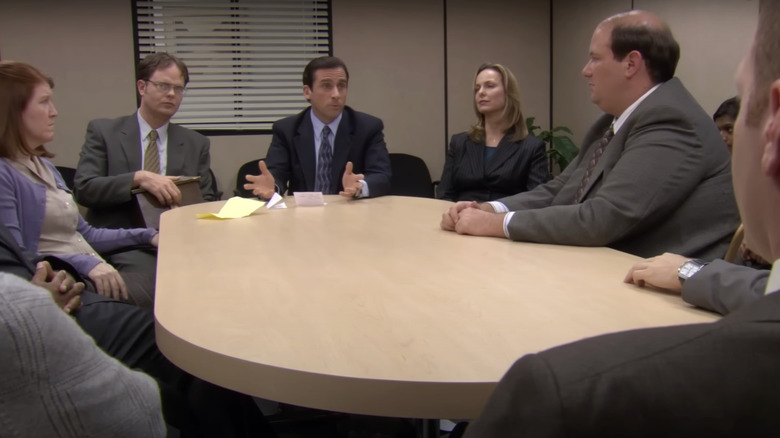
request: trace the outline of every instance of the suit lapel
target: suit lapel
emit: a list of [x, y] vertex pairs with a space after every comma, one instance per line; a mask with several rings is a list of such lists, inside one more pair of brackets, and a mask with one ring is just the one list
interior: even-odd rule
[[303, 176], [305, 180], [305, 188], [313, 190], [316, 178], [316, 164], [313, 127], [309, 110], [305, 111], [298, 126], [293, 142], [293, 146], [300, 160], [303, 171]]
[[166, 170], [166, 175], [183, 175], [183, 163], [185, 156], [185, 150], [183, 138], [181, 135], [180, 127], [169, 122], [168, 128], [167, 149], [166, 153], [167, 157]]
[[485, 172], [486, 175], [490, 174], [503, 167], [503, 165], [519, 152], [522, 142], [519, 144], [512, 143], [506, 136], [500, 140], [495, 153], [490, 162], [486, 163]]
[[129, 171], [141, 170], [142, 166], [141, 161], [140, 138], [140, 130], [135, 113], [124, 120], [119, 137], [119, 142], [127, 164]]
[[485, 175], [484, 150], [485, 146], [480, 144], [474, 143], [471, 139], [467, 137], [464, 143], [465, 162], [471, 167], [471, 173], [474, 175]]
[[[597, 181], [599, 181], [608, 162], [614, 162], [613, 157], [621, 152], [616, 145], [620, 144], [625, 141], [626, 128], [622, 130], [612, 138], [593, 170], [581, 198], [576, 201], [580, 202], [588, 197], [588, 193]], [[599, 142], [606, 131], [612, 123], [614, 117], [605, 114], [601, 119], [597, 121], [598, 126], [595, 132], [598, 132], [597, 137], [591, 141], [587, 153], [583, 158], [586, 162], [585, 169], [587, 169], [588, 163], [591, 159], [596, 147], [596, 143]]]
[[[342, 174], [348, 160], [350, 150], [352, 142], [353, 133], [352, 128], [353, 125], [352, 116], [345, 107], [342, 118], [339, 124], [335, 138], [331, 173], [332, 189], [339, 189], [341, 185]], [[352, 164], [357, 166], [357, 163]]]

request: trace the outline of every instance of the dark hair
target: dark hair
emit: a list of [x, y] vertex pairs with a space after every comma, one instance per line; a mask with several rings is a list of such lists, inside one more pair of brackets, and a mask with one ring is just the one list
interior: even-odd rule
[[344, 62], [339, 58], [331, 56], [324, 56], [322, 57], [314, 58], [308, 63], [304, 69], [302, 77], [303, 84], [312, 88], [314, 80], [314, 75], [317, 70], [324, 69], [332, 69], [339, 68], [343, 69], [349, 81], [349, 72]]
[[148, 81], [156, 70], [164, 69], [174, 64], [178, 67], [184, 80], [184, 85], [187, 85], [189, 81], [189, 76], [187, 67], [183, 61], [177, 57], [166, 52], [156, 52], [148, 55], [141, 60], [138, 65], [137, 68], [136, 80]]
[[722, 102], [717, 109], [713, 115], [713, 120], [715, 121], [719, 118], [726, 116], [731, 118], [736, 119], [738, 115], [740, 107], [740, 102], [738, 97], [732, 97]]
[[[492, 70], [497, 72], [501, 78], [504, 90], [505, 104], [503, 111], [504, 121], [507, 125], [507, 129], [506, 133], [512, 133], [511, 139], [516, 142], [526, 138], [528, 134], [527, 128], [521, 107], [521, 103], [519, 86], [515, 77], [509, 69], [500, 64], [488, 63], [480, 65], [475, 75], [474, 82], [476, 85], [476, 78], [483, 70]], [[485, 142], [485, 116], [480, 113], [475, 101], [472, 99], [475, 113], [477, 117], [477, 122], [471, 128], [468, 134], [470, 139], [475, 142]]]
[[769, 107], [769, 89], [774, 80], [780, 78], [780, 59], [777, 55], [780, 48], [780, 4], [775, 0], [762, 0], [759, 6], [758, 23], [752, 53], [749, 59], [753, 64], [753, 86], [749, 98], [745, 123], [751, 126], [758, 126]]
[[34, 89], [39, 85], [46, 84], [53, 88], [54, 84], [51, 78], [47, 76], [31, 65], [15, 61], [0, 61], [0, 157], [7, 158], [14, 158], [20, 153], [31, 156], [36, 155], [50, 158], [55, 156], [42, 145], [30, 145], [24, 140], [22, 115], [34, 93]]
[[642, 56], [651, 78], [654, 83], [661, 83], [670, 79], [674, 76], [680, 53], [679, 45], [667, 26], [654, 26], [646, 24], [628, 23], [618, 23], [613, 26], [611, 34], [611, 49], [616, 60], [621, 61], [632, 51], [637, 50]]

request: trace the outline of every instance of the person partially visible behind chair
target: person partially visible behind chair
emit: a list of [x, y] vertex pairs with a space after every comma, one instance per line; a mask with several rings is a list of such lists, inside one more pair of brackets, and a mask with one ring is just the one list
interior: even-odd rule
[[738, 97], [732, 97], [721, 103], [713, 115], [713, 119], [721, 135], [729, 150], [732, 150], [734, 125], [740, 109], [740, 103]]
[[[48, 159], [54, 156], [44, 145], [52, 141], [54, 134], [54, 121], [58, 114], [52, 100], [53, 81], [34, 67], [21, 62], [3, 61], [0, 65], [0, 120], [8, 121], [0, 126], [0, 221], [7, 227], [21, 247], [34, 254], [55, 254], [75, 267], [79, 274], [90, 280], [99, 294], [125, 300], [147, 307], [153, 306], [156, 255], [147, 254], [150, 261], [136, 265], [125, 261], [112, 265], [98, 254], [141, 246], [157, 246], [157, 232], [150, 228], [122, 229], [103, 229], [90, 226], [80, 216], [77, 205], [58, 171]], [[133, 277], [129, 289], [126, 284], [127, 277]]]
[[446, 200], [487, 202], [526, 191], [546, 182], [549, 178], [547, 158], [543, 141], [528, 133], [521, 105], [519, 86], [515, 77], [509, 69], [499, 64], [484, 64], [479, 67], [475, 76], [473, 105], [477, 120], [468, 132], [458, 133], [451, 138], [441, 179], [437, 188], [437, 197]]

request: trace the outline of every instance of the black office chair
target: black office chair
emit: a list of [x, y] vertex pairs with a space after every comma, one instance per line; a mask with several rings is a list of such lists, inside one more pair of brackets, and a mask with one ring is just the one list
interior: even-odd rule
[[426, 164], [422, 159], [416, 156], [403, 153], [389, 153], [392, 171], [392, 185], [391, 194], [394, 195], [430, 198], [435, 198], [433, 182]]
[[223, 192], [219, 191], [217, 180], [213, 171], [209, 167], [209, 171], [212, 181], [211, 188], [215, 195], [215, 201], [218, 201], [222, 199]]
[[255, 198], [255, 195], [250, 191], [243, 188], [243, 184], [247, 183], [245, 176], [248, 175], [258, 175], [260, 172], [258, 166], [258, 162], [264, 160], [264, 158], [253, 160], [242, 165], [237, 172], [236, 181], [236, 185], [234, 191], [234, 195], [246, 198]]
[[71, 190], [73, 190], [75, 173], [76, 169], [70, 167], [62, 166], [55, 166], [57, 170], [61, 175], [67, 187]]

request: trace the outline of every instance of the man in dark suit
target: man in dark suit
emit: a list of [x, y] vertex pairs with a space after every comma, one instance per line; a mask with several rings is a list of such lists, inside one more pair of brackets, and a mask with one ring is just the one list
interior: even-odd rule
[[624, 24], [618, 20], [603, 22], [594, 33], [590, 48], [590, 59], [583, 70], [591, 91], [591, 100], [605, 113], [586, 134], [580, 154], [557, 178], [530, 191], [488, 203], [459, 202], [442, 215], [442, 229], [465, 234], [504, 237], [520, 241], [585, 246], [604, 246], [646, 257], [669, 251], [692, 257], [713, 258], [722, 257], [739, 222], [731, 184], [729, 153], [711, 120], [674, 74], [679, 56], [679, 47], [666, 25], [655, 21]]
[[[713, 323], [639, 330], [596, 337], [520, 358], [502, 379], [480, 417], [466, 429], [465, 438], [488, 437], [629, 436], [633, 437], [742, 436], [775, 436], [780, 430], [779, 351], [780, 333], [780, 224], [780, 60], [780, 3], [765, 0], [760, 3], [759, 24], [752, 48], [740, 67], [737, 82], [744, 109], [737, 119], [734, 142], [733, 181], [750, 248], [762, 257], [775, 262], [763, 297]], [[614, 23], [656, 19], [645, 12], [636, 11], [608, 19], [601, 26]]]
[[174, 182], [181, 176], [200, 176], [200, 191], [205, 202], [215, 200], [210, 169], [209, 140], [205, 136], [169, 122], [180, 106], [189, 78], [187, 67], [181, 60], [170, 54], [162, 52], [148, 55], [138, 64], [136, 85], [140, 98], [140, 106], [135, 114], [114, 119], [97, 119], [89, 123], [74, 180], [74, 196], [79, 203], [89, 208], [86, 219], [93, 226], [115, 228], [131, 228], [134, 206], [131, 191], [136, 188], [142, 188], [152, 194], [164, 206], [178, 205], [181, 201], [181, 192]]
[[389, 194], [391, 186], [391, 172], [389, 156], [384, 139], [382, 120], [370, 115], [355, 111], [346, 105], [349, 75], [345, 63], [336, 57], [317, 57], [309, 62], [303, 73], [303, 95], [312, 105], [299, 114], [275, 122], [273, 126], [273, 137], [265, 162], [259, 162], [260, 175], [247, 175], [244, 188], [265, 199], [270, 198], [276, 191], [282, 194], [300, 191], [320, 191], [324, 194], [335, 194], [355, 198], [376, 197]]
[[157, 348], [154, 330], [154, 319], [151, 311], [85, 291], [83, 283], [74, 281], [74, 275], [78, 280], [78, 274], [69, 264], [55, 257], [36, 258], [24, 252], [4, 225], [0, 224], [0, 271], [15, 275], [49, 291], [58, 305], [66, 312], [74, 315], [77, 323], [95, 342], [101, 350], [133, 369], [139, 369], [156, 379], [159, 386], [163, 412], [166, 422], [177, 428], [186, 436], [275, 436], [251, 397], [233, 392], [194, 377], [176, 367]]

